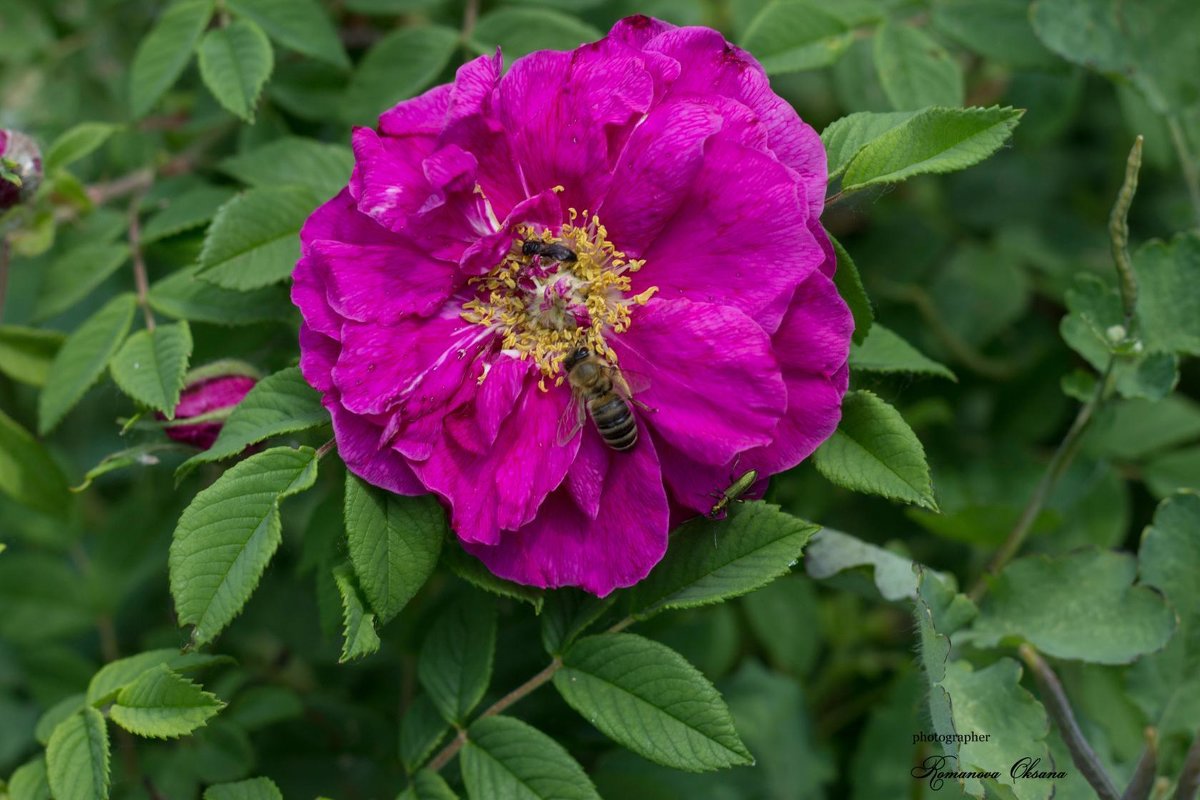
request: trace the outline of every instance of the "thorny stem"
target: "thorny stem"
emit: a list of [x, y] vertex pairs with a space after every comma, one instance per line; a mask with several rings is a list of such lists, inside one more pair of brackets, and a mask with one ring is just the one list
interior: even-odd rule
[[1174, 800], [1195, 800], [1200, 789], [1200, 731], [1199, 729], [1188, 752], [1180, 776]]
[[[559, 656], [555, 656], [547, 666], [528, 680], [484, 710], [476, 719], [483, 719], [500, 713], [552, 679], [555, 674], [562, 668], [563, 662]], [[435, 772], [445, 766], [459, 751], [467, 741], [467, 730], [460, 728], [454, 739], [449, 743], [431, 759], [425, 768]], [[633, 616], [626, 616], [606, 630], [607, 633], [615, 633], [625, 629], [636, 621]]]
[[977, 604], [988, 590], [987, 576], [997, 574], [1016, 554], [1030, 533], [1037, 518], [1058, 482], [1077, 454], [1083, 436], [1094, 417], [1095, 413], [1107, 397], [1111, 387], [1116, 356], [1110, 356], [1105, 372], [1088, 401], [1081, 407], [1068, 432], [1056, 450], [1046, 470], [1016, 524], [968, 594]]
[[1143, 752], [1136, 765], [1133, 776], [1120, 800], [1147, 800], [1154, 786], [1157, 769], [1157, 750], [1158, 740], [1157, 731], [1152, 727], [1147, 727], [1144, 732], [1146, 744]]
[[146, 266], [142, 251], [139, 214], [141, 203], [144, 197], [144, 192], [139, 192], [133, 196], [130, 204], [129, 215], [129, 227], [128, 236], [137, 294], [137, 301], [143, 312], [145, 318], [146, 326], [149, 331], [154, 331], [156, 327], [156, 321], [148, 299], [149, 286]]
[[1172, 142], [1180, 162], [1185, 182], [1198, 224], [1200, 224], [1200, 169], [1188, 146], [1184, 131], [1176, 115], [1167, 115], [1166, 120], [1171, 136]]
[[1033, 648], [1026, 644], [1019, 648], [1020, 657], [1029, 667], [1038, 686], [1048, 713], [1054, 721], [1071, 755], [1073, 762], [1101, 800], [1120, 800], [1120, 796], [1110, 778], [1101, 765], [1095, 752], [1087, 742], [1079, 728], [1059, 680], [1050, 667]]

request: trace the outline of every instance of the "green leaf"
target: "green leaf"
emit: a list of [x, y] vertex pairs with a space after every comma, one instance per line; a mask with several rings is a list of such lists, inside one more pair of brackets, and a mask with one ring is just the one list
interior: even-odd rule
[[200, 686], [177, 674], [164, 664], [145, 672], [132, 683], [122, 688], [109, 711], [110, 718], [124, 729], [139, 736], [155, 738], [173, 738], [185, 735], [202, 726], [226, 705], [214, 695], [203, 690]]
[[168, 419], [174, 419], [174, 410], [179, 401], [193, 346], [191, 333], [187, 322], [183, 321], [140, 331], [131, 336], [113, 358], [110, 367], [113, 378], [122, 391], [141, 403], [163, 412]]
[[842, 191], [854, 191], [875, 185], [898, 182], [917, 175], [952, 172], [971, 166], [988, 157], [1006, 142], [1024, 111], [1010, 108], [993, 107], [963, 109], [933, 108], [924, 110], [905, 122], [882, 133], [865, 145], [848, 163], [843, 179]]
[[272, 38], [284, 46], [335, 66], [348, 69], [350, 62], [342, 46], [335, 27], [317, 0], [228, 0], [227, 6], [237, 14], [252, 19]]
[[50, 367], [38, 403], [39, 433], [45, 434], [52, 430], [75, 405], [102, 374], [124, 339], [130, 327], [136, 307], [134, 295], [126, 293], [116, 297], [89, 318], [66, 339]]
[[791, 564], [798, 560], [805, 545], [819, 527], [780, 511], [779, 507], [754, 501], [737, 506], [727, 520], [716, 521], [703, 518], [687, 523], [673, 535], [667, 554], [650, 575], [634, 589], [634, 617], [644, 619], [666, 609], [694, 607], [718, 602], [748, 593], [787, 573]]
[[213, 13], [213, 0], [179, 0], [166, 9], [155, 25], [139, 44], [130, 68], [129, 83], [130, 102], [134, 118], [143, 117], [158, 100], [178, 79], [190, 60], [198, 42]]
[[49, 786], [45, 759], [40, 753], [34, 760], [22, 765], [13, 772], [8, 782], [7, 790], [10, 800], [51, 800], [51, 791]]
[[758, 59], [768, 74], [774, 75], [826, 67], [835, 62], [853, 41], [853, 33], [848, 24], [829, 9], [822, 8], [806, 0], [777, 0], [765, 6], [752, 20], [742, 38], [742, 45]]
[[347, 565], [342, 565], [333, 570], [334, 579], [342, 603], [343, 615], [343, 644], [339, 664], [377, 652], [381, 643], [375, 628], [375, 614], [366, 609], [355, 584], [353, 574]]
[[815, 453], [814, 462], [819, 472], [831, 482], [852, 490], [887, 497], [937, 511], [930, 474], [923, 447], [897, 410], [870, 392], [861, 390], [847, 393], [843, 401], [842, 418], [837, 430]]
[[95, 627], [95, 606], [78, 572], [68, 567], [64, 559], [44, 554], [13, 552], [4, 554], [0, 561], [0, 605], [5, 611], [0, 617], [0, 636], [15, 642], [44, 643], [47, 639], [64, 638]]
[[924, 355], [894, 332], [876, 323], [864, 341], [851, 347], [849, 359], [850, 368], [861, 372], [890, 373], [914, 373], [931, 375], [957, 381], [956, 377], [948, 368]]
[[241, 290], [254, 289], [283, 280], [290, 275], [299, 257], [299, 230], [318, 202], [310, 190], [298, 186], [278, 189], [257, 188], [251, 190], [226, 203], [218, 212], [208, 232], [200, 258], [201, 277], [206, 280], [228, 289]]
[[213, 485], [198, 494], [181, 516], [172, 541], [169, 560], [170, 586], [180, 625], [194, 624], [192, 639], [198, 646], [213, 639], [240, 611], [258, 583], [262, 573], [281, 540], [280, 501], [309, 488], [316, 479], [318, 461], [312, 448], [282, 448], [270, 449], [244, 460], [223, 474]]
[[554, 676], [554, 685], [572, 707], [613, 740], [652, 761], [676, 769], [699, 772], [752, 763], [751, 756], [739, 738], [728, 710], [714, 687], [694, 667], [668, 647], [631, 633], [593, 635], [579, 640], [563, 655], [563, 667]]
[[238, 20], [226, 27], [213, 29], [206, 33], [198, 49], [200, 74], [205, 84], [222, 106], [248, 123], [254, 121], [254, 110], [261, 91], [273, 69], [274, 61], [273, 52], [267, 36], [259, 26], [249, 20]]
[[436, 567], [447, 528], [444, 512], [434, 496], [403, 497], [373, 487], [347, 472], [345, 503], [345, 522], [350, 558], [366, 597], [382, 623], [388, 622], [415, 596]]
[[258, 382], [237, 405], [225, 422], [217, 439], [209, 449], [193, 456], [178, 469], [183, 476], [200, 464], [221, 460], [241, 453], [249, 446], [274, 436], [306, 430], [329, 422], [329, 415], [322, 405], [319, 394], [305, 381], [298, 368], [292, 367], [280, 371]]
[[457, 796], [442, 777], [435, 772], [428, 770], [422, 770], [414, 775], [410, 784], [399, 796], [398, 800], [457, 800]]
[[1026, 641], [1045, 654], [1059, 658], [1106, 664], [1127, 664], [1142, 655], [1162, 649], [1176, 629], [1175, 615], [1156, 592], [1143, 585], [1133, 585], [1138, 563], [1127, 554], [1089, 549], [1056, 557], [1032, 556], [1013, 561], [990, 584], [990, 589], [972, 629], [972, 640], [981, 646], [998, 646], [1001, 642]]
[[936, 29], [968, 48], [990, 60], [1019, 67], [1047, 67], [1054, 65], [1054, 57], [1037, 39], [1030, 24], [1029, 4], [1024, 0], [936, 0], [933, 4], [932, 20]]
[[86, 297], [125, 263], [129, 256], [128, 245], [97, 242], [84, 244], [68, 251], [51, 261], [45, 271], [33, 312], [34, 320], [43, 320], [65, 311]]
[[1129, 676], [1129, 694], [1164, 737], [1189, 737], [1193, 734], [1194, 722], [1200, 714], [1200, 586], [1196, 580], [1200, 565], [1200, 496], [1193, 492], [1183, 492], [1170, 497], [1161, 503], [1155, 513], [1152, 525], [1144, 531], [1139, 552], [1139, 565], [1142, 583], [1160, 590], [1179, 614], [1179, 630], [1164, 651], [1142, 658], [1131, 670]]
[[84, 694], [73, 694], [64, 698], [50, 708], [39, 718], [34, 733], [35, 737], [39, 744], [46, 746], [56, 727], [65, 720], [82, 709], [86, 704], [86, 698]]
[[120, 129], [120, 125], [96, 122], [84, 122], [71, 128], [57, 138], [46, 151], [44, 158], [45, 172], [49, 174], [65, 167], [89, 155], [103, 145], [113, 133]]
[[66, 478], [47, 450], [30, 433], [0, 410], [0, 491], [22, 504], [60, 518], [66, 516], [72, 505], [67, 489]]
[[124, 688], [134, 683], [144, 675], [155, 670], [161, 666], [177, 673], [192, 671], [228, 661], [228, 657], [197, 653], [183, 653], [176, 649], [164, 648], [144, 652], [105, 664], [91, 679], [87, 687], [86, 700], [90, 705], [99, 706], [113, 701]]
[[58, 332], [10, 325], [0, 326], [0, 372], [17, 381], [37, 387], [44, 385], [50, 365], [65, 339], [64, 335]]
[[[354, 156], [351, 149], [343, 145], [326, 143], [301, 137], [285, 136], [249, 151], [224, 159], [218, 166], [221, 171], [233, 178], [254, 187], [273, 188], [289, 185], [308, 187], [319, 197], [331, 197], [347, 184], [354, 164]], [[381, 109], [389, 106], [378, 106], [376, 112]]]
[[496, 576], [479, 560], [465, 551], [455, 540], [444, 546], [442, 552], [442, 560], [455, 575], [476, 587], [493, 594], [529, 603], [534, 609], [536, 613], [540, 613], [544, 602], [544, 592], [536, 588], [507, 581]]
[[[892, 601], [908, 598], [913, 599], [917, 597], [918, 584], [912, 560], [839, 531], [828, 528], [824, 528], [815, 534], [805, 553], [805, 569], [809, 576], [821, 580], [826, 580], [850, 570], [868, 566], [871, 570], [873, 584], [883, 598]], [[943, 582], [948, 579], [939, 577]]]
[[551, 9], [513, 8], [498, 8], [483, 15], [474, 29], [471, 44], [478, 52], [488, 54], [501, 47], [506, 63], [537, 50], [569, 50], [583, 43], [598, 40], [604, 36], [600, 31], [574, 17]]
[[955, 107], [962, 105], [964, 94], [964, 77], [961, 67], [942, 46], [916, 27], [885, 22], [874, 37], [874, 57], [881, 85], [892, 106], [899, 111], [916, 110], [932, 106]]
[[463, 723], [482, 698], [491, 678], [496, 636], [496, 612], [494, 600], [472, 591], [457, 600], [436, 619], [422, 646], [418, 658], [418, 678], [445, 719], [453, 723]]
[[63, 722], [56, 728], [47, 746], [46, 755], [48, 779], [55, 800], [106, 800], [109, 795], [110, 763], [110, 748], [104, 717], [96, 710], [88, 706]]
[[283, 795], [273, 781], [264, 777], [258, 777], [231, 783], [225, 783], [209, 787], [204, 793], [203, 800], [283, 800]]
[[788, 575], [743, 598], [742, 605], [751, 628], [776, 669], [798, 677], [806, 675], [815, 664], [821, 645], [821, 626], [813, 623], [820, 618], [821, 609], [813, 581], [801, 575]]
[[[1012, 789], [1009, 795], [995, 794], [997, 782], [987, 779], [988, 796], [1008, 796], [1024, 800], [1049, 800], [1055, 789], [1050, 781], [1015, 779], [1009, 768], [1022, 758], [1040, 759], [1040, 769], [1050, 770], [1050, 756], [1045, 738], [1049, 730], [1049, 722], [1044, 709], [1034, 696], [1020, 685], [1021, 666], [1011, 658], [1002, 658], [985, 668], [976, 671], [966, 661], [953, 661], [947, 665], [940, 686], [949, 696], [954, 731], [961, 735], [983, 732], [988, 734], [984, 741], [965, 741], [954, 748], [957, 759], [952, 769], [964, 772], [1000, 772], [998, 784]], [[968, 795], [984, 798], [984, 784], [977, 778], [959, 779]]]
[[914, 117], [917, 112], [906, 111], [900, 112], [874, 112], [864, 111], [848, 115], [832, 122], [821, 133], [822, 142], [826, 149], [830, 179], [842, 174], [854, 157], [867, 145], [889, 131], [903, 124]]
[[1109, 404], [1096, 418], [1092, 428], [1085, 438], [1084, 451], [1097, 456], [1133, 461], [1140, 460], [1200, 437], [1200, 405], [1181, 394], [1173, 394], [1159, 401], [1153, 401], [1137, 398]]
[[141, 231], [141, 241], [146, 244], [201, 226], [212, 220], [220, 206], [227, 202], [235, 196], [235, 192], [230, 188], [204, 185], [183, 193], [170, 199], [166, 207], [148, 220]]
[[1181, 489], [1200, 490], [1200, 448], [1195, 446], [1171, 451], [1155, 458], [1145, 464], [1142, 477], [1150, 491], [1161, 499]]
[[420, 694], [415, 699], [405, 713], [401, 721], [399, 741], [399, 751], [401, 760], [407, 772], [411, 774], [431, 756], [451, 726], [442, 717], [437, 708], [426, 694]]
[[198, 277], [195, 268], [176, 272], [152, 286], [149, 295], [149, 303], [155, 310], [172, 317], [227, 326], [246, 325], [271, 320], [287, 319], [294, 312], [294, 306], [290, 303], [285, 287], [272, 286], [246, 291], [223, 288]]
[[1200, 282], [1200, 233], [1181, 233], [1168, 242], [1152, 241], [1139, 248], [1133, 259], [1138, 282], [1137, 315], [1140, 327], [1139, 333], [1147, 349], [1153, 351], [1169, 351], [1200, 356], [1200, 295], [1194, 289]]
[[857, 268], [853, 260], [837, 240], [830, 236], [830, 241], [834, 249], [837, 265], [833, 279], [838, 292], [850, 308], [854, 321], [853, 341], [860, 344], [868, 334], [874, 321], [874, 312], [870, 300], [867, 295]]
[[348, 123], [373, 125], [380, 114], [400, 101], [414, 96], [431, 83], [445, 68], [459, 43], [458, 31], [437, 25], [425, 25], [395, 30], [374, 44], [357, 67], [344, 96], [340, 116]]
[[1158, 114], [1167, 114], [1194, 105], [1200, 97], [1200, 54], [1190, 33], [1200, 27], [1200, 7], [1190, 0], [1161, 0], [1151, 3], [1124, 3], [1113, 0], [1039, 0], [1030, 11], [1034, 31], [1043, 44], [1064, 58], [1107, 75], [1116, 81], [1131, 81]]
[[564, 588], [550, 592], [547, 596], [545, 607], [540, 615], [542, 643], [548, 654], [558, 655], [565, 649], [585, 630], [614, 605], [618, 595], [612, 593], [603, 599], [586, 592], [571, 588]]
[[520, 798], [524, 800], [599, 800], [599, 796], [581, 766], [553, 739], [529, 725], [511, 717], [491, 716], [477, 721], [470, 726], [462, 754], [462, 775], [470, 798]]

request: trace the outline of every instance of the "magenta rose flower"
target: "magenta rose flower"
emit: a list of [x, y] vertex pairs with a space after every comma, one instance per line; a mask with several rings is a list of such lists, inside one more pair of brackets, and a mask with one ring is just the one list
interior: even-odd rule
[[827, 181], [825, 155], [817, 134], [771, 88], [758, 62], [708, 28], [678, 28], [643, 16], [621, 20], [604, 39], [569, 52], [538, 52], [516, 60], [505, 74], [499, 53], [460, 67], [455, 80], [384, 112], [376, 129], [354, 130], [355, 168], [348, 187], [314, 213], [304, 227], [292, 295], [302, 313], [301, 368], [331, 413], [339, 452], [352, 473], [399, 494], [436, 493], [450, 510], [452, 528], [467, 549], [501, 577], [541, 587], [579, 586], [599, 596], [641, 580], [663, 556], [672, 524], [710, 510], [716, 493], [749, 468], [768, 476], [798, 464], [835, 430], [846, 385], [851, 316], [833, 285], [834, 254], [819, 222]]
[[40, 185], [42, 178], [42, 162], [40, 149], [30, 137], [17, 131], [0, 129], [0, 213], [31, 198]]
[[[247, 365], [226, 361], [199, 368], [189, 374], [175, 410], [175, 423], [197, 420], [190, 424], [174, 424], [165, 428], [166, 435], [173, 440], [205, 450], [211, 447], [218, 437], [226, 418], [258, 381], [257, 373]], [[156, 414], [160, 420], [166, 419], [162, 414]]]

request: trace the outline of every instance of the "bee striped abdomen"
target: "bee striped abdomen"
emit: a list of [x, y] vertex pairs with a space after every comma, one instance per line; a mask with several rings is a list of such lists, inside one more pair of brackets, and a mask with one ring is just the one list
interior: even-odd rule
[[638, 434], [636, 421], [627, 402], [616, 394], [608, 394], [588, 402], [588, 409], [599, 433], [609, 447], [618, 451], [629, 450], [636, 443]]

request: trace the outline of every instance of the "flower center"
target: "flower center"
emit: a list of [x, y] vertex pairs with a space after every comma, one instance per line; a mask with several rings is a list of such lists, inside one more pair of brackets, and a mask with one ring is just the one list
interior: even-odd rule
[[543, 374], [540, 386], [546, 389], [546, 378], [553, 378], [556, 386], [564, 382], [563, 359], [582, 346], [615, 364], [617, 356], [605, 339], [607, 333], [621, 333], [630, 327], [632, 305], [644, 305], [657, 290], [657, 286], [627, 298], [632, 283], [629, 275], [643, 267], [643, 260], [629, 259], [608, 240], [607, 231], [596, 216], [570, 209], [570, 222], [563, 224], [557, 235], [552, 230], [536, 231], [531, 225], [520, 225], [513, 247], [503, 261], [488, 274], [469, 280], [477, 295], [462, 306], [462, 319], [494, 329], [501, 335], [502, 349], [533, 359]]

